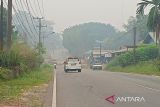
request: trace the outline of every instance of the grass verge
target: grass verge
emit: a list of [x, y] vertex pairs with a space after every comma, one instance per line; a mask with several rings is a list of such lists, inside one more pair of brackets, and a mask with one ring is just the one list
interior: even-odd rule
[[134, 73], [140, 74], [151, 75], [155, 75], [160, 76], [160, 72], [157, 68], [152, 61], [147, 61], [149, 62], [142, 62], [135, 65], [130, 65], [125, 67], [117, 66], [106, 66], [106, 68], [104, 69], [109, 70], [115, 72], [119, 72]]
[[4, 80], [0, 80], [0, 102], [18, 99], [24, 91], [34, 86], [36, 86], [47, 83], [51, 80], [52, 77], [53, 69], [51, 66], [47, 65], [42, 65], [40, 68], [25, 74], [22, 76], [18, 77], [18, 78], [6, 81]]

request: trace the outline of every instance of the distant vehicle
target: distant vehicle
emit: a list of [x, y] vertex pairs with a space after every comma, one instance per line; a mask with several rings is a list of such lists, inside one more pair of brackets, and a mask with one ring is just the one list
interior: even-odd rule
[[53, 66], [56, 70], [57, 66], [57, 60], [56, 59], [52, 59], [48, 62], [54, 65]]
[[56, 69], [57, 68], [57, 64], [55, 62], [54, 64], [54, 68]]
[[90, 68], [94, 70], [98, 69], [96, 70], [102, 70], [103, 65], [102, 64], [102, 63], [99, 58], [95, 58], [91, 60], [90, 64]]
[[79, 58], [75, 57], [71, 57], [67, 58], [67, 59], [64, 63], [64, 70], [65, 72], [72, 71], [76, 71], [77, 69], [78, 73], [79, 71], [80, 73], [82, 68], [81, 61]]
[[102, 63], [92, 63], [90, 66], [91, 69], [96, 70], [102, 70]]

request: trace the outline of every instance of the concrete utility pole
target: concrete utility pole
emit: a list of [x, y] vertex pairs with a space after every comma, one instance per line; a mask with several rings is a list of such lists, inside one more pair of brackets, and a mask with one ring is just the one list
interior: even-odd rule
[[100, 50], [99, 48], [100, 52], [100, 62], [102, 62], [102, 45], [103, 41], [96, 40], [96, 42], [100, 44]]
[[134, 60], [134, 64], [136, 61], [136, 27], [133, 28], [134, 32], [134, 36], [133, 40], [134, 38], [134, 44], [133, 42], [134, 48], [133, 47]]
[[102, 48], [101, 50], [102, 46], [101, 47], [102, 43], [100, 43], [100, 60], [102, 56], [101, 53], [101, 52]]
[[[39, 29], [39, 46], [42, 45], [41, 38], [41, 31], [42, 27], [46, 27], [48, 26], [43, 26], [42, 23], [43, 16], [42, 18], [36, 17], [38, 18], [35, 18], [33, 19], [37, 19], [39, 23], [39, 25], [37, 26]], [[39, 54], [41, 54], [40, 51], [40, 47], [39, 50]]]
[[0, 51], [3, 51], [3, 0], [1, 0], [1, 11], [0, 24]]
[[7, 31], [7, 48], [10, 49], [11, 48], [12, 40], [12, 0], [8, 0], [8, 15], [7, 28], [8, 28]]

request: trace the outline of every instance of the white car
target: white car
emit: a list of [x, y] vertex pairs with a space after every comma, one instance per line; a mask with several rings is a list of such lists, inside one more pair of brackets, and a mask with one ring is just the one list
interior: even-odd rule
[[76, 57], [71, 57], [67, 58], [67, 59], [64, 63], [64, 70], [65, 72], [72, 71], [76, 71], [77, 69], [78, 73], [79, 71], [80, 73], [82, 68], [80, 59]]

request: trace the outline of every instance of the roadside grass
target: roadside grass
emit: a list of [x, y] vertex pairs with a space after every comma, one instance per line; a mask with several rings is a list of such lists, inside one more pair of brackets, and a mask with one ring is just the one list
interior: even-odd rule
[[160, 72], [154, 64], [154, 62], [150, 61], [146, 62], [141, 62], [137, 64], [133, 65], [125, 66], [127, 67], [115, 66], [106, 66], [106, 68], [104, 69], [114, 72], [118, 72], [133, 73], [141, 74], [150, 75], [155, 75], [160, 76]]
[[26, 73], [19, 77], [11, 80], [0, 80], [0, 102], [12, 100], [15, 100], [19, 98], [23, 92], [30, 88], [34, 86], [36, 86], [47, 83], [51, 80], [53, 72], [53, 67], [52, 67], [48, 65], [43, 65], [39, 68], [34, 70], [35, 71], [31, 71], [28, 73]]

